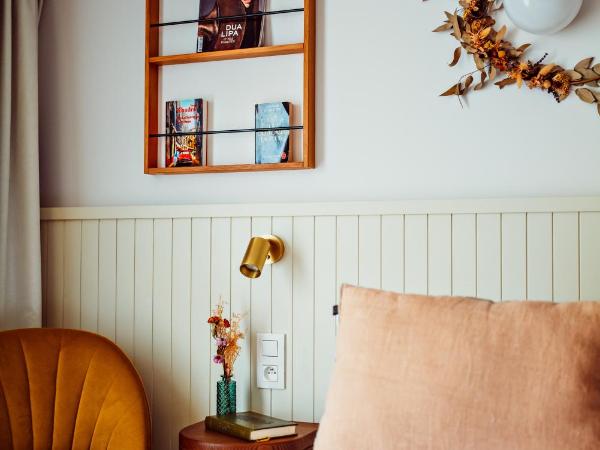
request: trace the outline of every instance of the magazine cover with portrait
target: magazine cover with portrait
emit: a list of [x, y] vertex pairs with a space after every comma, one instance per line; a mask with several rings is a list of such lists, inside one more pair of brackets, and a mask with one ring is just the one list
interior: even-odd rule
[[[262, 43], [264, 16], [256, 16], [246, 17], [246, 15], [259, 13], [264, 10], [264, 0], [199, 0], [199, 16], [197, 46], [197, 52], [204, 52], [245, 48], [259, 47]], [[232, 17], [230, 16], [242, 17], [230, 20], [215, 20], [219, 17]]]

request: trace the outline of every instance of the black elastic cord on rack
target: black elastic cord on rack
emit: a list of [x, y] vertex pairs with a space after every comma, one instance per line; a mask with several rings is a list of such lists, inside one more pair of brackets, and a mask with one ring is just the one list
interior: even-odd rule
[[250, 13], [241, 15], [223, 16], [214, 18], [196, 19], [158, 23], [151, 24], [150, 27], [154, 28], [158, 27], [180, 25], [184, 24], [199, 23], [209, 23], [214, 21], [218, 21], [233, 20], [242, 19], [252, 17], [258, 17], [282, 14], [291, 13], [303, 12], [305, 8], [296, 8], [292, 9], [269, 11], [260, 12], [254, 13]]
[[225, 134], [239, 133], [260, 132], [283, 131], [302, 130], [304, 126], [291, 126], [289, 127], [283, 127], [261, 128], [238, 129], [222, 130], [215, 130], [195, 132], [162, 133], [149, 135], [150, 138], [170, 137], [185, 136], [212, 135]]

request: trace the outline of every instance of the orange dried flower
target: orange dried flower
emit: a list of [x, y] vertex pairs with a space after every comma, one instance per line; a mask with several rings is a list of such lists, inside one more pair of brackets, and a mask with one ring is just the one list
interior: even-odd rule
[[516, 80], [518, 87], [521, 87], [524, 79], [529, 79], [528, 73], [534, 68], [529, 62], [522, 62], [507, 73], [509, 77]]
[[571, 89], [571, 79], [569, 75], [564, 71], [563, 71], [556, 74], [552, 79], [551, 85], [549, 90], [555, 97], [558, 102], [562, 101], [569, 96]]
[[470, 31], [477, 34], [486, 29], [494, 26], [496, 22], [495, 20], [488, 16], [468, 22], [470, 25]]
[[228, 379], [233, 376], [233, 370], [236, 359], [240, 352], [241, 348], [238, 341], [244, 338], [244, 334], [240, 327], [241, 316], [236, 314], [232, 315], [231, 320], [223, 317], [224, 307], [222, 300], [220, 300], [211, 317], [209, 317], [208, 322], [211, 326], [211, 334], [214, 339], [217, 346], [217, 351], [213, 358], [214, 363], [223, 365], [223, 376]]
[[510, 62], [506, 57], [506, 55], [505, 55], [501, 57], [500, 56], [491, 58], [491, 64], [498, 70], [503, 72], [508, 71], [510, 66]]

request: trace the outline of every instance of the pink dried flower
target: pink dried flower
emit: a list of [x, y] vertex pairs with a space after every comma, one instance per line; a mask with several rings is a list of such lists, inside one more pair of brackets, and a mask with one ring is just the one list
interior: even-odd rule
[[213, 362], [216, 364], [223, 364], [224, 360], [224, 357], [221, 355], [215, 355], [213, 358]]
[[218, 347], [225, 347], [227, 344], [227, 340], [228, 339], [219, 337], [217, 338], [216, 339], [216, 343]]

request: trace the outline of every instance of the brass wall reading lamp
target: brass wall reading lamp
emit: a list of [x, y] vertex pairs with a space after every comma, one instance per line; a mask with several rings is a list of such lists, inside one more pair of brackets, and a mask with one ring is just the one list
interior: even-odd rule
[[260, 277], [263, 268], [265, 264], [272, 264], [282, 259], [285, 249], [284, 243], [282, 239], [276, 236], [270, 235], [253, 237], [250, 241], [240, 267], [240, 272], [245, 276], [252, 279]]

